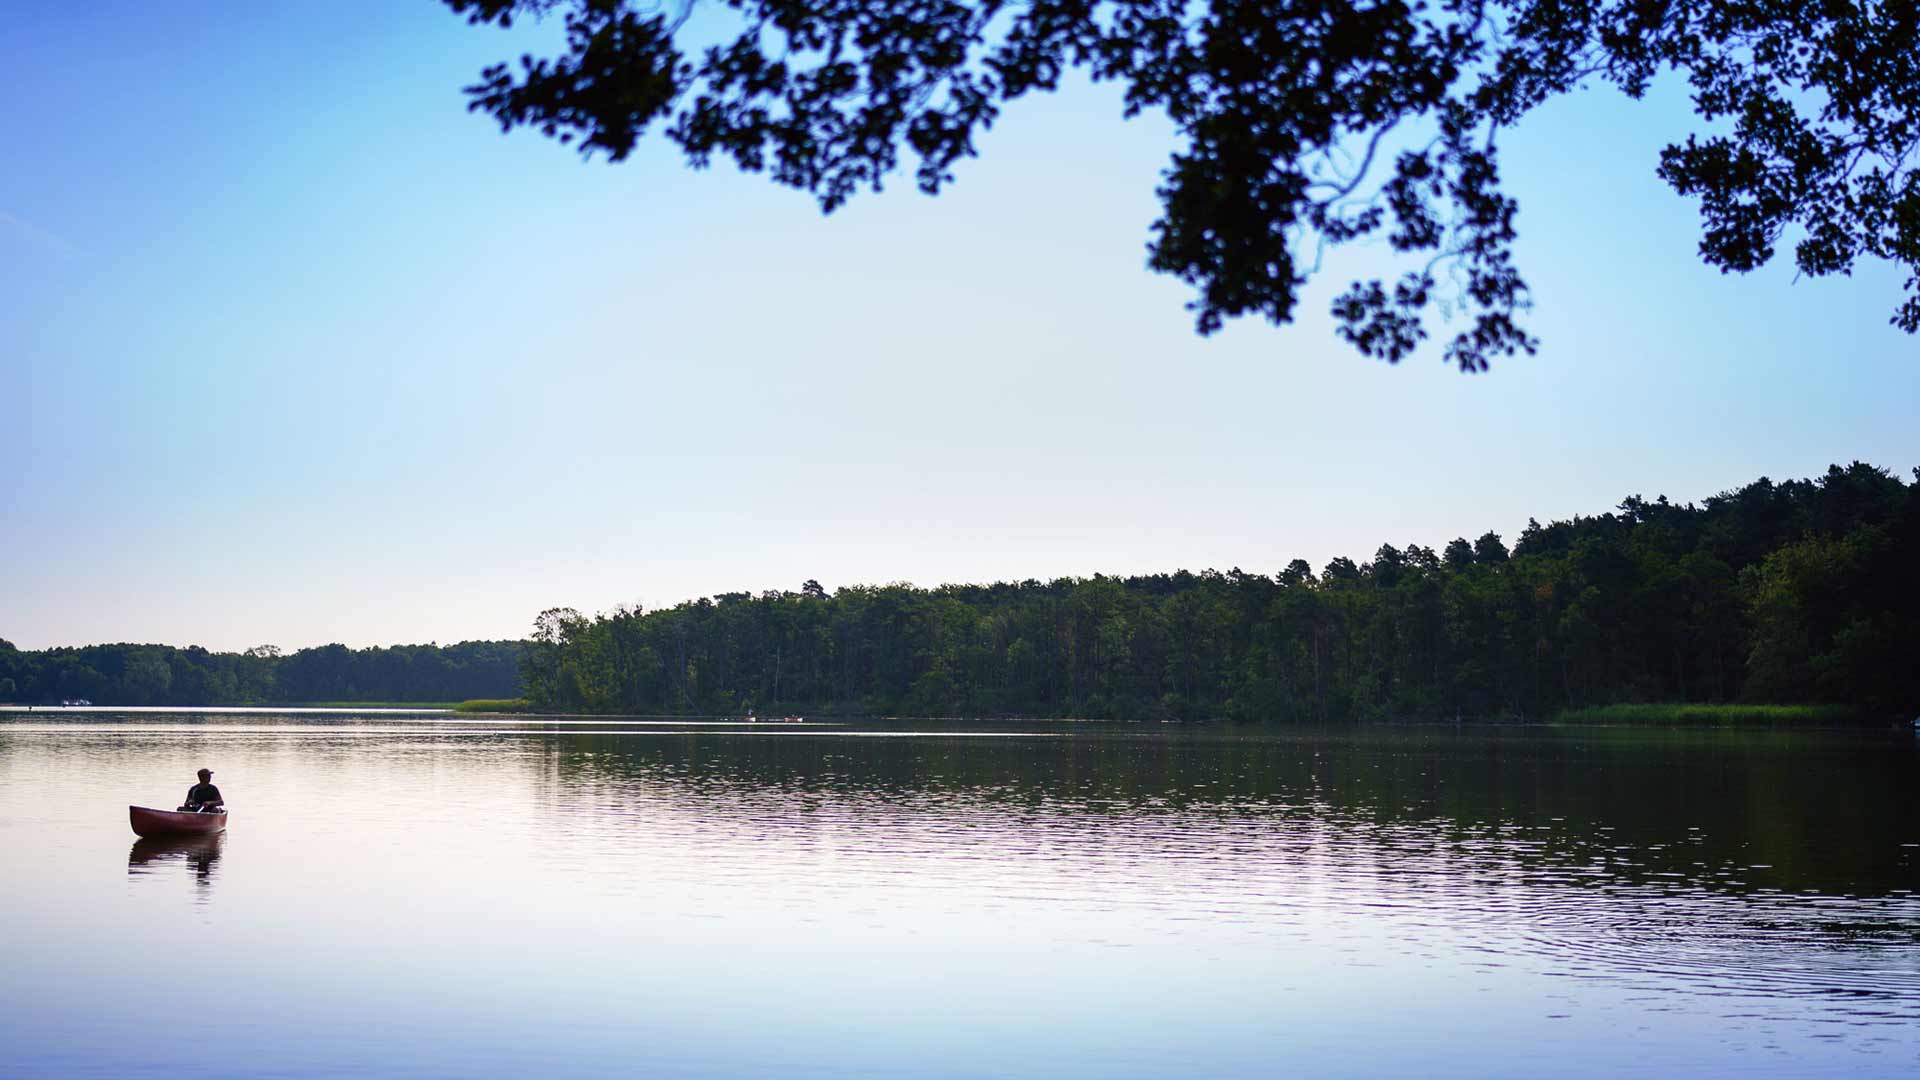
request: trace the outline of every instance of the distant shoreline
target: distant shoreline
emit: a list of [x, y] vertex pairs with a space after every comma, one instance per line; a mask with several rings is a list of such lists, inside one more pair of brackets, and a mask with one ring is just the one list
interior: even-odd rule
[[[1263, 728], [1488, 726], [1493, 727], [1905, 727], [1905, 719], [1841, 706], [1762, 704], [1641, 703], [1564, 710], [1548, 718], [1481, 717], [1377, 719], [1331, 723], [1265, 722], [1220, 718], [1186, 721], [1161, 721], [1092, 717], [1010, 716], [925, 716], [810, 713], [804, 722], [819, 725], [847, 723], [996, 723], [1113, 724], [1156, 728], [1167, 724], [1196, 727]], [[129, 706], [121, 705], [0, 705], [0, 715], [172, 714], [249, 715], [298, 714], [323, 715], [357, 714], [491, 717], [548, 720], [746, 725], [755, 721], [718, 714], [638, 714], [541, 711], [517, 699], [481, 699], [457, 703], [339, 702], [294, 704]], [[761, 720], [757, 726], [780, 727], [783, 720]]]
[[292, 713], [324, 714], [345, 713], [415, 714], [452, 714], [453, 710], [445, 705], [380, 703], [338, 703], [327, 705], [290, 705], [268, 704], [240, 705], [152, 705], [146, 706], [114, 705], [0, 704], [0, 713], [41, 715], [119, 714], [128, 713], [161, 715], [168, 714], [269, 714]]

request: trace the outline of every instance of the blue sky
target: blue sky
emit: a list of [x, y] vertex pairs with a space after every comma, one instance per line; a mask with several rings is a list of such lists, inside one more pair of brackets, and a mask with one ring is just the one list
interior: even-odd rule
[[1659, 146], [1691, 128], [1685, 98], [1668, 87], [1638, 104], [1602, 87], [1542, 109], [1503, 142], [1542, 353], [1463, 378], [1430, 352], [1390, 368], [1340, 346], [1322, 315], [1344, 265], [1312, 288], [1293, 327], [1243, 322], [1208, 340], [1193, 335], [1184, 286], [1142, 269], [1156, 177], [1173, 145], [1163, 120], [1122, 121], [1115, 87], [1081, 87], [1015, 104], [940, 198], [921, 197], [906, 178], [826, 219], [803, 196], [725, 167], [691, 173], [662, 140], [614, 167], [467, 113], [458, 87], [525, 44], [420, 1], [310, 5], [54, 5], [13, 15], [0, 51], [0, 452], [0, 634], [23, 647], [129, 640], [235, 648], [521, 636], [542, 607], [664, 606], [710, 592], [905, 580], [926, 583], [1236, 566], [1270, 573], [1293, 558], [1367, 557], [1382, 541], [1430, 543], [1608, 508], [1630, 493], [1694, 500], [1763, 475], [1801, 477], [1856, 458], [1904, 471], [1919, 463], [1920, 343], [1887, 326], [1902, 276], [1872, 265], [1845, 279], [1795, 282], [1789, 261], [1740, 278], [1701, 265], [1695, 210], [1652, 175]]

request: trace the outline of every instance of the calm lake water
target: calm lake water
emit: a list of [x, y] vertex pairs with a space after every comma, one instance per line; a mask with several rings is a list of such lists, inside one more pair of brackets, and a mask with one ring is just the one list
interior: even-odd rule
[[[685, 724], [499, 722], [360, 714], [68, 714], [0, 712], [0, 846], [11, 858], [0, 893], [0, 1076], [369, 1076], [1608, 1076], [1622, 1073], [1913, 1076], [1920, 1060], [1920, 750], [1904, 732], [1453, 728], [1294, 730], [1045, 724], [702, 727]], [[234, 811], [225, 838], [199, 847], [134, 842], [125, 805], [176, 805], [205, 763]]]

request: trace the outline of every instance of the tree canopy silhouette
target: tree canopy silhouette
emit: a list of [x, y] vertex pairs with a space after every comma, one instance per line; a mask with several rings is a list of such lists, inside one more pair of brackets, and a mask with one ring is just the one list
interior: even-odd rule
[[1847, 272], [1864, 256], [1913, 270], [1891, 322], [1910, 333], [1920, 330], [1920, 20], [1915, 1], [1483, 0], [720, 0], [739, 24], [704, 49], [684, 45], [692, 0], [661, 9], [643, 0], [444, 0], [473, 23], [509, 26], [518, 15], [560, 13], [566, 24], [565, 54], [488, 67], [469, 92], [471, 108], [620, 161], [656, 121], [697, 167], [719, 155], [814, 196], [829, 213], [862, 188], [878, 189], [911, 150], [918, 187], [936, 194], [1008, 101], [1055, 88], [1071, 67], [1124, 84], [1126, 115], [1162, 109], [1184, 139], [1163, 175], [1148, 265], [1191, 284], [1199, 333], [1249, 313], [1285, 325], [1327, 246], [1380, 237], [1406, 261], [1398, 280], [1355, 281], [1331, 303], [1341, 336], [1365, 355], [1397, 362], [1420, 346], [1432, 310], [1461, 317], [1444, 353], [1463, 371], [1484, 371], [1493, 358], [1536, 348], [1519, 319], [1530, 293], [1512, 258], [1516, 204], [1500, 187], [1497, 136], [1542, 102], [1598, 80], [1640, 98], [1656, 76], [1672, 71], [1689, 82], [1696, 112], [1712, 129], [1665, 148], [1658, 174], [1703, 211], [1702, 258], [1725, 271], [1746, 271], [1767, 263], [1791, 231], [1797, 270], [1812, 277]]

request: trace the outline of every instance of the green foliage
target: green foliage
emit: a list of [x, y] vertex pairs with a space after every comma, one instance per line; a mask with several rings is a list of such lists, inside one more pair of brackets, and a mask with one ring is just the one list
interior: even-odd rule
[[1893, 322], [1920, 331], [1920, 23], [1911, 4], [1788, 4], [1760, 0], [1452, 0], [1446, 3], [1246, 3], [1239, 0], [936, 0], [932, 2], [733, 0], [689, 30], [690, 8], [631, 0], [444, 0], [471, 22], [510, 25], [517, 16], [560, 12], [566, 35], [558, 55], [490, 66], [468, 90], [472, 109], [621, 161], [656, 122], [697, 168], [719, 157], [812, 195], [830, 212], [863, 188], [879, 189], [910, 151], [920, 189], [938, 193], [1005, 106], [1055, 88], [1073, 68], [1124, 86], [1124, 113], [1162, 112], [1178, 143], [1161, 178], [1147, 264], [1190, 285], [1202, 334], [1245, 314], [1287, 324], [1325, 246], [1369, 240], [1403, 259], [1399, 279], [1355, 282], [1331, 303], [1340, 335], [1364, 354], [1397, 362], [1426, 340], [1429, 309], [1462, 315], [1445, 355], [1466, 372], [1536, 345], [1519, 321], [1531, 296], [1513, 260], [1517, 203], [1501, 188], [1498, 135], [1540, 105], [1597, 83], [1638, 99], [1661, 74], [1686, 81], [1705, 130], [1663, 150], [1657, 174], [1703, 210], [1702, 258], [1724, 270], [1747, 271], [1770, 260], [1782, 235], [1797, 235], [1796, 268], [1807, 276], [1848, 273], [1859, 258], [1886, 260], [1914, 272]]
[[307, 703], [354, 704], [426, 704], [516, 693], [525, 643], [472, 641], [446, 646], [426, 645], [355, 649], [336, 644], [284, 653], [271, 646], [259, 646], [242, 653], [215, 653], [198, 647], [116, 644], [22, 652], [0, 641], [0, 699], [42, 704], [82, 698], [100, 705], [231, 705]]
[[460, 702], [452, 706], [454, 711], [464, 713], [524, 713], [530, 711], [530, 704], [524, 697], [510, 699], [474, 699]]
[[284, 655], [263, 646], [238, 655], [143, 644], [22, 652], [0, 640], [0, 695], [31, 703], [83, 697], [101, 704], [234, 704], [302, 702], [438, 702], [525, 695], [510, 704], [538, 711], [684, 714], [805, 712], [881, 715], [1031, 715], [1279, 721], [1479, 717], [1538, 718], [1617, 703], [1830, 705], [1911, 717], [1920, 704], [1920, 486], [1858, 462], [1810, 481], [1757, 482], [1691, 506], [1629, 497], [1612, 513], [1527, 526], [1511, 548], [1493, 533], [1432, 548], [1383, 545], [1367, 563], [1337, 557], [1320, 572], [1295, 559], [1273, 577], [1233, 570], [920, 588], [895, 585], [716, 595], [651, 613], [629, 608], [590, 618], [568, 608], [542, 612], [530, 641], [352, 650], [336, 644]]
[[920, 589], [899, 585], [722, 595], [659, 611], [622, 610], [592, 619], [568, 609], [543, 613], [527, 656], [525, 690], [534, 707], [564, 711], [690, 714], [739, 711], [935, 715], [1034, 715], [1277, 721], [1478, 717], [1543, 718], [1570, 709], [1621, 702], [1806, 702], [1895, 711], [1920, 706], [1920, 675], [1908, 660], [1920, 647], [1920, 487], [1859, 463], [1812, 481], [1758, 482], [1690, 506], [1630, 497], [1612, 514], [1528, 526], [1512, 549], [1493, 532], [1443, 548], [1382, 546], [1367, 564], [1337, 557], [1319, 574], [1297, 559], [1273, 577], [1233, 570]]
[[1859, 717], [1859, 711], [1848, 706], [1813, 705], [1688, 704], [1620, 704], [1564, 710], [1555, 717], [1555, 722], [1566, 724], [1640, 724], [1663, 725], [1738, 724], [1828, 724], [1845, 722]]
[[354, 700], [275, 702], [291, 708], [353, 709], [384, 709], [389, 708], [415, 710], [453, 709], [457, 703], [441, 701], [424, 701], [416, 700], [400, 701], [359, 699]]

